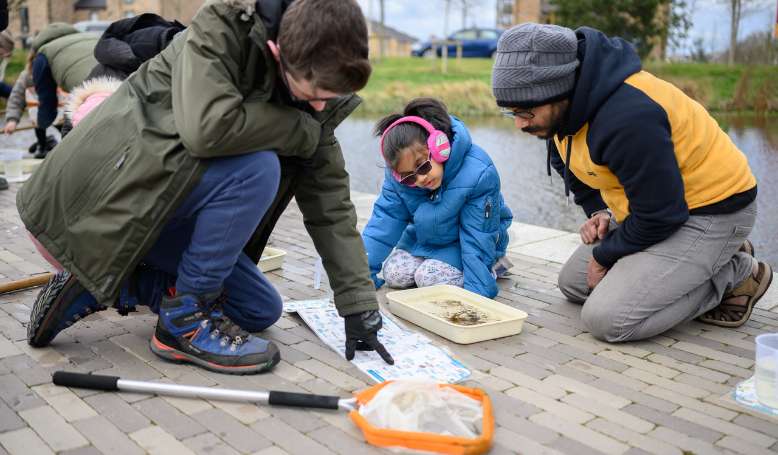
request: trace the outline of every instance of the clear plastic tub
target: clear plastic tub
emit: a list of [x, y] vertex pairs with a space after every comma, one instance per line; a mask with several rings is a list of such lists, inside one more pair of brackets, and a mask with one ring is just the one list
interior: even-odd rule
[[19, 182], [24, 180], [23, 171], [23, 161], [22, 163], [23, 153], [21, 150], [9, 149], [0, 149], [0, 164], [2, 164], [4, 174], [6, 179], [10, 182]]
[[281, 268], [286, 254], [285, 251], [277, 248], [265, 247], [258, 265], [261, 271], [264, 273]]
[[759, 402], [771, 408], [778, 409], [778, 333], [772, 334], [761, 334], [756, 337], [756, 352], [755, 385], [757, 398]]
[[524, 311], [517, 309], [455, 286], [447, 285], [437, 285], [428, 287], [390, 292], [385, 295], [389, 301], [388, 307], [392, 313], [456, 343], [467, 344], [519, 334], [528, 315]]

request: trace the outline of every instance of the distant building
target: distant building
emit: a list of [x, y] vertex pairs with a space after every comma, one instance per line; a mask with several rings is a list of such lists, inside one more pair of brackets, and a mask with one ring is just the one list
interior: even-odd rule
[[497, 0], [497, 5], [496, 24], [497, 28], [506, 29], [514, 25], [526, 22], [547, 23], [554, 23], [553, 13], [555, 9], [550, 0]]
[[383, 39], [385, 43], [385, 57], [410, 56], [412, 47], [419, 39], [384, 25], [382, 26], [379, 21], [368, 20], [369, 46], [369, 52], [371, 57], [375, 57], [380, 56], [381, 40]]
[[167, 19], [177, 19], [187, 25], [205, 0], [25, 0], [18, 8], [9, 12], [9, 28], [17, 38], [24, 39], [32, 36], [51, 22], [59, 22], [74, 23], [84, 21], [106, 21], [110, 22], [148, 12], [157, 14]]

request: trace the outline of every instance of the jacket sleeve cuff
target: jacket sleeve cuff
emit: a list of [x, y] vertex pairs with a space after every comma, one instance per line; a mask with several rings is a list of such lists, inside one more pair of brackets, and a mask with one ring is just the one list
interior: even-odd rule
[[590, 197], [583, 201], [582, 201], [581, 205], [587, 217], [590, 218], [593, 213], [602, 210], [609, 208], [598, 194], [597, 197]]
[[593, 248], [593, 256], [596, 261], [601, 265], [607, 268], [611, 268], [620, 258], [620, 257], [607, 254], [604, 250], [601, 245]]
[[379, 308], [375, 290], [371, 290], [367, 291], [356, 291], [335, 295], [334, 302], [339, 315], [342, 317], [367, 311], [380, 309]]

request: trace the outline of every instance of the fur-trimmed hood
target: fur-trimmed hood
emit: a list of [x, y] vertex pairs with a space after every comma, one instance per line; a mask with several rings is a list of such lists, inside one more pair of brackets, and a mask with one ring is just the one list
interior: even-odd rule
[[66, 119], [71, 122], [74, 126], [93, 109], [118, 89], [122, 82], [121, 80], [109, 77], [100, 77], [88, 80], [72, 91], [65, 106], [64, 113]]

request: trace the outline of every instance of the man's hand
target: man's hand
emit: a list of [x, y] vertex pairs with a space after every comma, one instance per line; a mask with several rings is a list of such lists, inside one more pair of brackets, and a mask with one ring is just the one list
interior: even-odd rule
[[605, 276], [609, 269], [599, 264], [593, 256], [589, 262], [587, 272], [587, 284], [590, 289], [594, 289]]
[[591, 244], [604, 238], [608, 231], [610, 220], [610, 214], [604, 210], [596, 213], [581, 226], [580, 231], [581, 238], [584, 244]]
[[370, 310], [368, 311], [347, 316], [344, 319], [345, 323], [346, 345], [346, 359], [350, 361], [354, 358], [355, 350], [377, 351], [384, 361], [391, 365], [395, 364], [393, 358], [377, 338], [377, 334], [382, 326], [382, 319], [378, 310]]
[[13, 134], [16, 129], [17, 125], [16, 121], [11, 120], [7, 122], [6, 123], [3, 129], [3, 130], [6, 135], [10, 135]]

